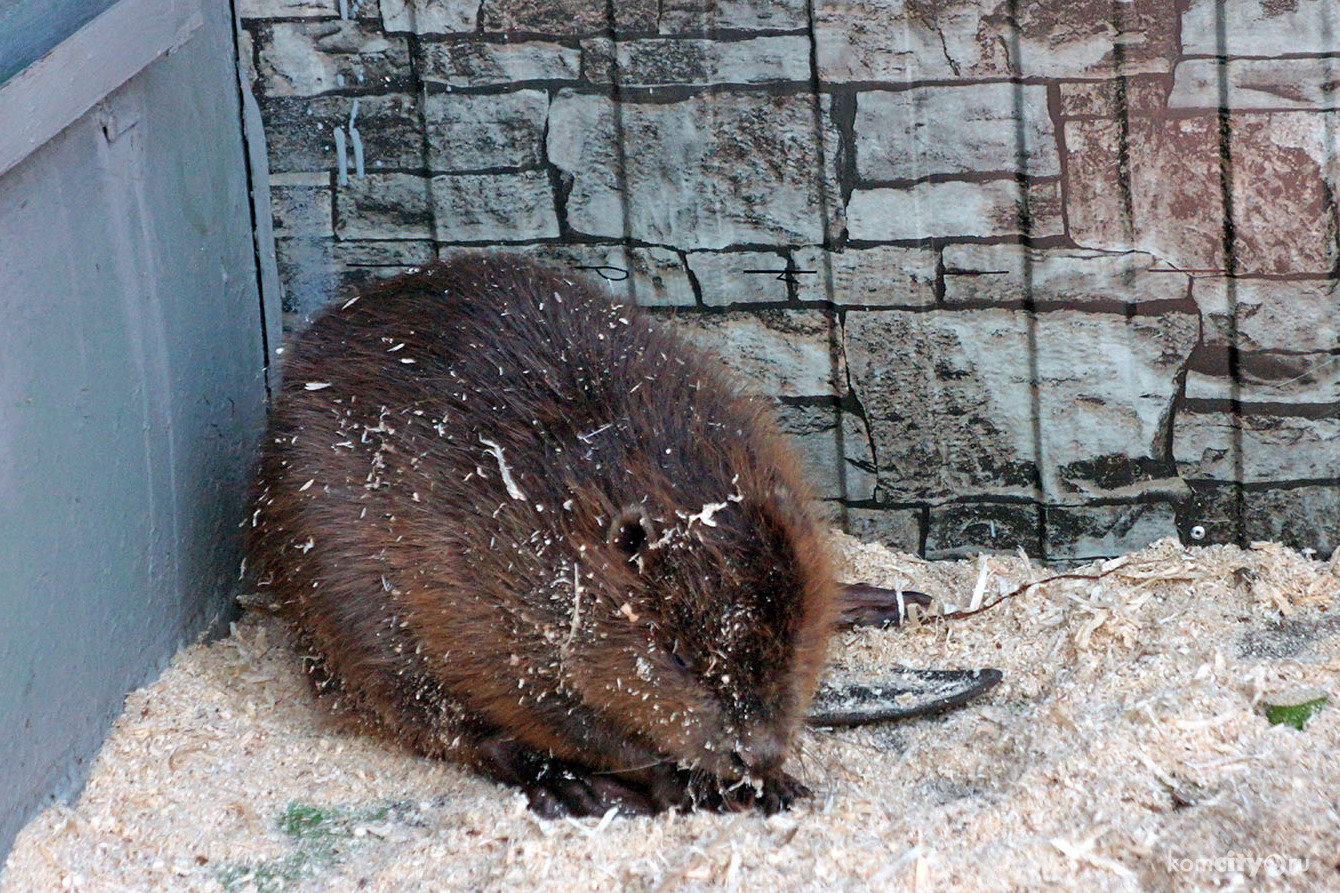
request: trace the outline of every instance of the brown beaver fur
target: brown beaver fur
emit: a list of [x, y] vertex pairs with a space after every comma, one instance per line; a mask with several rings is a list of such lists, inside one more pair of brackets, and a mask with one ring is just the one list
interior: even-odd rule
[[368, 726], [426, 755], [457, 759], [522, 788], [542, 815], [655, 811], [674, 806], [781, 809], [806, 790], [781, 768], [814, 689], [836, 609], [833, 577], [797, 466], [763, 405], [737, 395], [710, 361], [638, 310], [613, 303], [580, 279], [517, 260], [471, 257], [388, 281], [318, 318], [291, 348], [263, 451], [247, 548], [258, 587], [295, 629], [317, 689]]

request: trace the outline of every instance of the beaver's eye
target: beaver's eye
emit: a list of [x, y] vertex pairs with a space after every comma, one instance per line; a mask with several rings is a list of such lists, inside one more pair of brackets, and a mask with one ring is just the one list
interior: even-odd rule
[[652, 522], [646, 511], [641, 505], [634, 504], [625, 507], [611, 524], [607, 534], [607, 540], [629, 558], [636, 556], [651, 540], [654, 534]]
[[693, 662], [682, 645], [677, 640], [669, 653], [672, 660], [680, 669], [687, 672], [693, 670]]

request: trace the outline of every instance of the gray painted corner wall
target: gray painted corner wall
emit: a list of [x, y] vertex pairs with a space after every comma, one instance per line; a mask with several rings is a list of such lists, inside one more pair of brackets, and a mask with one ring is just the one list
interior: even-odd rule
[[115, 0], [0, 0], [0, 83], [4, 82], [39, 58], [61, 40], [73, 33], [111, 5]]
[[240, 556], [237, 537], [254, 444], [263, 423], [265, 402], [263, 337], [229, 5], [225, 0], [203, 0], [204, 24], [176, 51], [157, 60], [0, 178], [0, 618], [0, 857], [24, 822], [47, 801], [76, 791], [126, 692], [155, 675], [177, 648], [229, 619]]

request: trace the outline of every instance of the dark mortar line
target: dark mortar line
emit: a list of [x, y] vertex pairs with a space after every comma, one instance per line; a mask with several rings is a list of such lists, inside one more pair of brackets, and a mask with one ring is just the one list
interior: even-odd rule
[[[247, 27], [246, 20], [238, 19], [238, 31], [233, 38], [239, 61], [241, 60], [240, 31], [246, 31], [251, 37], [251, 66], [256, 75], [258, 82], [261, 78], [260, 70], [261, 54], [261, 41], [257, 32], [269, 23], [253, 20], [260, 26], [255, 29]], [[256, 90], [257, 84], [253, 84], [253, 98], [259, 102], [262, 94]], [[229, 6], [236, 8], [237, 0], [232, 0]], [[239, 71], [239, 75], [244, 75], [245, 71]]]
[[[420, 138], [420, 161], [424, 171], [422, 188], [430, 223], [430, 233], [434, 243], [434, 256], [438, 251], [436, 241], [439, 231], [435, 197], [430, 166], [431, 150], [429, 146], [425, 87], [422, 79], [421, 54], [417, 36], [411, 34], [407, 39], [407, 46], [410, 64], [410, 78], [415, 111], [418, 117], [418, 134]], [[338, 191], [338, 180], [332, 180], [332, 199]]]
[[1038, 300], [1025, 297], [1017, 300], [994, 301], [985, 299], [961, 300], [946, 303], [944, 309], [955, 310], [1003, 309], [1016, 311], [1022, 310], [1037, 314], [1066, 312], [1090, 315], [1120, 316], [1128, 320], [1139, 318], [1155, 318], [1174, 313], [1197, 315], [1198, 309], [1190, 298], [1153, 300], [1142, 302], [1126, 302], [1114, 300]]
[[[511, 245], [532, 244], [550, 244], [576, 248], [583, 248], [587, 247], [600, 248], [620, 247], [624, 244], [616, 238], [606, 237], [593, 237], [578, 241], [560, 241], [560, 237], [535, 237], [526, 239], [499, 241], [499, 245], [504, 248]], [[437, 239], [443, 246], [473, 246], [482, 243], [479, 241], [473, 241], [445, 239]]]
[[688, 251], [681, 249], [675, 249], [674, 252], [682, 265], [692, 293], [694, 297], [694, 307], [701, 309], [706, 307], [702, 285], [696, 274], [691, 267], [688, 258]]
[[[1234, 105], [1228, 111], [1231, 116], [1258, 115], [1271, 115], [1287, 113], [1294, 114], [1329, 115], [1336, 109], [1278, 106]], [[1183, 115], [1160, 115], [1157, 117], [1168, 119], [1194, 117], [1207, 117], [1215, 114], [1220, 110], [1217, 106], [1179, 106], [1176, 111], [1190, 113]], [[1148, 118], [1154, 115], [1137, 112], [1134, 117]]]
[[1236, 482], [1210, 478], [1184, 478], [1188, 486], [1202, 495], [1209, 495], [1209, 491], [1231, 488], [1246, 493], [1259, 494], [1282, 490], [1286, 491], [1313, 488], [1321, 488], [1330, 489], [1340, 486], [1340, 477], [1333, 478], [1313, 478], [1272, 481]]
[[1164, 81], [1168, 79], [1168, 73], [1157, 71], [1140, 71], [1125, 73], [1118, 73], [1114, 72], [1109, 74], [1089, 76], [1082, 74], [1060, 74], [1054, 77], [1046, 78], [1047, 82], [1058, 85], [1078, 85], [1101, 86], [1111, 84], [1117, 77], [1121, 77], [1130, 82], [1143, 84]]
[[[565, 243], [572, 241], [573, 233], [568, 217], [568, 201], [576, 178], [569, 175], [550, 160], [549, 147], [551, 116], [546, 110], [543, 129], [541, 135], [541, 151], [544, 161], [542, 167], [546, 172], [554, 199], [554, 208], [559, 231], [558, 238]], [[552, 93], [548, 95], [551, 106], [554, 97]]]
[[614, 90], [610, 82], [568, 78], [542, 78], [523, 81], [484, 84], [476, 86], [457, 86], [445, 81], [429, 81], [435, 88], [434, 93], [449, 93], [453, 95], [493, 96], [516, 92], [521, 89], [566, 89], [581, 95], [609, 95], [620, 91], [623, 101], [641, 105], [662, 105], [685, 101], [703, 94], [728, 93], [732, 95], [808, 95], [804, 82], [785, 80], [754, 83], [718, 82], [699, 84], [622, 84], [618, 91]]
[[573, 243], [563, 242], [559, 236], [504, 240], [492, 239], [470, 240], [433, 239], [437, 247], [449, 249], [496, 249], [504, 251], [513, 248], [535, 246], [572, 247]]
[[[1123, 552], [1108, 552], [1096, 553], [1082, 557], [1061, 557], [1048, 552], [1038, 558], [1047, 568], [1063, 572], [1073, 571], [1098, 561], [1104, 561], [1121, 556]], [[1061, 548], [1067, 544], [1060, 544]]]
[[[336, 13], [317, 16], [268, 16], [242, 17], [238, 19], [245, 29], [250, 25], [263, 25], [276, 23], [291, 24], [328, 24], [333, 22], [350, 21], [343, 19]], [[409, 34], [413, 32], [382, 32], [386, 34]], [[369, 21], [380, 21], [380, 15], [368, 18]], [[362, 21], [362, 19], [353, 19], [352, 21]]]
[[[1042, 427], [1038, 319], [1038, 305], [1034, 292], [1034, 263], [1031, 251], [1022, 254], [1022, 274], [1023, 308], [1026, 315], [1030, 439], [1033, 459], [1031, 476], [1035, 499], [1040, 503], [1045, 495], [1043, 468], [1046, 457]], [[1013, 28], [1008, 37], [1008, 55], [1009, 79], [1014, 125], [1014, 177], [1018, 188], [1019, 228], [1025, 239], [1033, 228], [1033, 222], [1028, 171], [1028, 148], [1025, 127], [1024, 85], [1022, 81], [1022, 66], [1020, 29]], [[1047, 541], [1046, 516], [1039, 509], [1036, 518], [1034, 534], [1039, 551], [1044, 551]], [[1019, 0], [1006, 0], [1010, 22], [1019, 22], [1018, 8]], [[1037, 184], [1044, 182], [1040, 177]]]
[[757, 242], [737, 242], [718, 248], [687, 248], [677, 245], [653, 243], [644, 243], [651, 247], [661, 247], [672, 251], [679, 250], [689, 254], [717, 254], [721, 255], [746, 252], [753, 253], [771, 254], [777, 256], [778, 260], [782, 260], [787, 252], [799, 247], [814, 247], [816, 246]]
[[933, 297], [932, 306], [936, 309], [945, 309], [949, 306], [947, 302], [947, 279], [950, 273], [945, 260], [944, 249], [945, 245], [942, 240], [937, 240], [931, 249], [934, 253], [936, 262], [932, 289]]
[[[432, 178], [462, 176], [499, 176], [546, 171], [553, 165], [545, 161], [517, 166], [506, 166], [488, 167], [459, 170], [444, 170], [437, 168], [430, 168], [422, 172], [422, 176]], [[544, 138], [547, 139], [547, 121]], [[425, 140], [425, 145], [430, 141]]]
[[[834, 168], [834, 175], [838, 185], [840, 200], [844, 208], [849, 201], [856, 184], [856, 175], [855, 120], [857, 99], [854, 91], [832, 90], [830, 94], [830, 119], [838, 137], [837, 155], [832, 161]], [[846, 240], [840, 238], [837, 243], [841, 245]]]
[[[1176, 122], [1203, 119], [1214, 115], [1220, 110], [1213, 106], [1162, 107], [1157, 106], [1148, 108], [1140, 107], [1129, 110], [1127, 117], [1134, 120], [1153, 120], [1159, 122]], [[1235, 107], [1229, 110], [1232, 114], [1293, 113], [1326, 114], [1331, 110], [1316, 109], [1274, 108], [1248, 109]], [[1117, 120], [1114, 114], [1106, 114], [1075, 113], [1063, 116], [1067, 122], [1111, 122]]]
[[766, 314], [770, 311], [818, 311], [828, 313], [836, 313], [838, 308], [828, 300], [804, 301], [788, 298], [783, 300], [761, 301], [738, 301], [721, 304], [702, 304], [702, 312], [707, 313], [748, 313], [752, 315]]
[[[826, 92], [840, 89], [858, 92], [875, 92], [898, 93], [927, 88], [968, 87], [1007, 83], [1022, 86], [1045, 86], [1063, 80], [1069, 81], [1077, 79], [1040, 76], [1027, 76], [1002, 75], [961, 79], [931, 79], [907, 81], [855, 80], [835, 80], [826, 82], [823, 88]], [[1095, 82], [1104, 80], [1095, 78]]]
[[[339, 236], [342, 224], [342, 216], [340, 212], [340, 203], [338, 199], [340, 191], [339, 178], [340, 172], [333, 164], [329, 174], [330, 205], [332, 232], [330, 239], [332, 243], [346, 241]], [[428, 197], [430, 209], [432, 206], [432, 198], [431, 193]]]
[[[782, 253], [787, 250], [787, 246], [757, 243], [741, 243], [718, 249], [689, 250], [677, 245], [667, 243], [653, 242], [633, 237], [625, 238], [617, 236], [591, 235], [574, 231], [571, 240], [564, 243], [576, 247], [596, 246], [601, 247], [613, 247], [618, 246], [634, 249], [659, 249], [680, 255], [695, 254], [711, 254], [724, 255], [744, 252], [767, 253], [777, 255], [780, 262]], [[791, 306], [780, 302], [755, 302], [761, 307]], [[540, 239], [518, 240], [502, 244], [515, 244], [521, 241], [554, 241], [554, 236]], [[824, 301], [816, 304], [827, 306]], [[403, 241], [396, 239], [389, 239], [386, 241]], [[448, 244], [452, 240], [442, 240]]]
[[[1064, 237], [1055, 237], [1051, 239], [1038, 239], [1027, 245], [1016, 241], [1003, 242], [999, 244], [1019, 244], [1024, 250], [1041, 251], [1064, 251], [1068, 252], [1085, 251], [1092, 253], [1092, 257], [1078, 259], [1087, 260], [1102, 258], [1117, 258], [1137, 254], [1151, 254], [1137, 249], [1095, 249], [1077, 246], [1072, 243], [1042, 245], [1044, 241], [1055, 241]], [[1010, 270], [993, 270], [945, 265], [945, 274], [949, 276], [970, 277], [983, 277], [1008, 274]], [[1195, 274], [1172, 268], [1152, 270], [1128, 270], [1123, 272], [1134, 274], [1145, 273], [1178, 274], [1188, 278], [1186, 294], [1190, 295], [1191, 282]], [[960, 243], [959, 241], [949, 242], [939, 239], [947, 247]], [[1130, 301], [1125, 303], [1142, 303], [1139, 301]], [[1128, 286], [1133, 283], [1126, 281]]]
[[1186, 400], [1186, 382], [1198, 351], [1203, 346], [1205, 337], [1205, 320], [1192, 296], [1193, 283], [1189, 276], [1182, 301], [1194, 309], [1197, 325], [1197, 343], [1187, 352], [1173, 378], [1173, 391], [1165, 418], [1160, 423], [1160, 427], [1155, 439], [1157, 445], [1154, 451], [1156, 458], [1168, 463], [1176, 471], [1175, 444], [1176, 423], [1179, 415], [1184, 411]]
[[[1313, 273], [1309, 272], [1293, 273], [1263, 273], [1249, 270], [1232, 273], [1225, 271], [1218, 271], [1214, 274], [1203, 274], [1192, 273], [1186, 274], [1195, 277], [1207, 278], [1212, 275], [1222, 278], [1248, 282], [1320, 282], [1333, 283], [1340, 271], [1334, 271]], [[1166, 272], [1184, 272], [1184, 271], [1169, 268]], [[1154, 272], [1165, 272], [1160, 269]]]
[[849, 411], [850, 407], [846, 396], [831, 395], [787, 396], [777, 396], [773, 398], [777, 403], [790, 407], [808, 409], [819, 409], [843, 411]]
[[871, 511], [916, 511], [922, 514], [926, 511], [928, 504], [925, 500], [921, 500], [890, 502], [878, 502], [874, 499], [854, 500], [846, 500], [846, 506], [851, 509], [857, 509]]
[[[839, 403], [836, 415], [839, 429], [843, 429], [848, 415], [859, 425], [863, 434], [861, 438], [869, 449], [870, 461], [867, 473], [873, 476], [876, 490], [878, 488], [879, 474], [879, 450], [870, 420], [860, 399], [854, 388], [850, 388]], [[864, 468], [864, 463], [858, 463], [843, 453], [838, 456], [838, 460], [845, 467], [849, 463]], [[844, 501], [852, 501], [849, 494], [845, 494]]]
[[1121, 210], [1121, 236], [1127, 245], [1135, 245], [1135, 213], [1132, 183], [1130, 110], [1128, 98], [1128, 79], [1118, 76], [1113, 87], [1113, 109], [1117, 124], [1117, 186], [1119, 194]]
[[[559, 45], [567, 49], [576, 50], [582, 49], [582, 44], [593, 39], [566, 35], [555, 35], [532, 41], [517, 41], [505, 32], [477, 32], [441, 33], [429, 33], [415, 35], [423, 46], [453, 46], [482, 47], [523, 45], [530, 46], [541, 44]], [[408, 32], [382, 32], [387, 35], [410, 33]]]
[[923, 498], [919, 501], [925, 504], [932, 510], [950, 508], [958, 508], [976, 506], [999, 506], [1003, 507], [1016, 506], [1037, 508], [1043, 504], [1038, 498], [1030, 496], [1014, 496], [1006, 494], [961, 494], [956, 496], [939, 499], [929, 498]]
[[[1030, 497], [1013, 497], [1005, 495], [980, 496], [976, 495], [959, 496], [943, 500], [921, 498], [906, 501], [848, 500], [850, 507], [871, 510], [901, 510], [923, 508], [929, 511], [948, 508], [971, 508], [975, 506], [1019, 506], [1037, 509], [1044, 512], [1079, 512], [1092, 507], [1179, 506], [1183, 499], [1169, 492], [1128, 496], [1116, 496], [1096, 497], [1075, 504], [1034, 500]], [[1316, 484], [1305, 483], [1294, 486], [1312, 486]]]
[[[830, 385], [836, 392], [838, 406], [833, 410], [835, 455], [839, 502], [839, 519], [843, 529], [849, 529], [849, 517], [845, 504], [850, 495], [845, 424], [841, 403], [848, 394], [857, 399], [849, 362], [845, 362], [845, 316], [837, 304], [831, 252], [836, 240], [832, 225], [846, 204], [839, 168], [844, 157], [843, 132], [835, 120], [836, 97], [829, 99], [829, 115], [837, 135], [836, 158], [828, 160], [820, 88], [822, 81], [818, 58], [818, 43], [814, 0], [806, 0], [805, 7], [809, 53], [808, 58], [815, 142], [817, 186], [821, 230], [823, 237], [821, 257], [825, 302], [831, 306], [827, 312]], [[799, 277], [791, 276], [788, 285], [788, 295], [799, 303]], [[878, 456], [874, 448], [873, 435], [869, 435], [873, 472], [878, 479]], [[831, 162], [838, 196], [829, 196], [828, 167]], [[794, 268], [794, 258], [789, 256], [788, 269]]]
[[[352, 246], [363, 245], [385, 246], [398, 245], [411, 245], [431, 242], [435, 239], [430, 235], [399, 238], [386, 237], [380, 238], [370, 238], [361, 236], [349, 238], [336, 238], [332, 241], [336, 244]], [[285, 236], [286, 239], [299, 238], [307, 238], [302, 236]]]
[[[271, 94], [259, 91], [255, 94], [258, 104], [266, 104], [278, 102], [304, 103], [327, 98], [373, 98], [411, 95], [416, 92], [417, 78], [410, 76], [380, 82], [373, 85], [358, 85], [338, 87], [309, 94]], [[410, 65], [415, 65], [411, 54]]]
[[[559, 44], [571, 49], [580, 49], [582, 44], [597, 41], [610, 41], [618, 43], [663, 43], [695, 41], [729, 44], [744, 43], [757, 38], [790, 37], [805, 37], [808, 33], [803, 29], [771, 29], [752, 31], [744, 29], [686, 31], [668, 34], [657, 31], [635, 30], [611, 32], [609, 29], [593, 32], [549, 34], [544, 32], [492, 31], [418, 34], [426, 43], [434, 45], [450, 45], [501, 46], [539, 44]], [[408, 32], [382, 32], [386, 34], [402, 34]]]
[[770, 316], [788, 312], [805, 311], [829, 313], [836, 313], [836, 308], [826, 302], [809, 302], [793, 304], [785, 301], [772, 302], [744, 302], [725, 304], [678, 305], [669, 308], [663, 307], [643, 307], [643, 311], [654, 312], [665, 309], [673, 309], [690, 318], [701, 318], [717, 316], [746, 314], [763, 322]]
[[1186, 44], [1183, 28], [1183, 16], [1179, 13], [1173, 17], [1172, 23], [1173, 25], [1172, 44], [1176, 49], [1176, 55], [1171, 61], [1170, 69], [1166, 74], [1171, 78], [1177, 64], [1187, 58], [1184, 52]]
[[[689, 40], [703, 40], [726, 43], [738, 43], [761, 37], [806, 36], [805, 29], [690, 29], [667, 34], [656, 30], [612, 27], [608, 16], [602, 27], [592, 30], [554, 32], [485, 28], [481, 25], [476, 31], [468, 32], [433, 33], [420, 36], [436, 38], [434, 42], [471, 41], [497, 43], [527, 43], [538, 42], [553, 43], [569, 41], [609, 40], [618, 43]], [[402, 34], [408, 32], [384, 32], [388, 34]], [[337, 17], [325, 21], [340, 21]]]
[[560, 90], [578, 86], [589, 85], [591, 82], [575, 78], [539, 78], [465, 86], [457, 85], [445, 80], [425, 78], [424, 84], [427, 95], [492, 96], [499, 96], [526, 90], [544, 91], [553, 94]]
[[[910, 304], [906, 305], [892, 304], [873, 304], [846, 303], [833, 305], [835, 309], [840, 310], [844, 315], [849, 312], [866, 313], [890, 312], [895, 313], [926, 313], [946, 309], [943, 305], [931, 304]], [[810, 306], [802, 302], [801, 307]]]
[[[1231, 426], [1231, 462], [1235, 484], [1231, 497], [1233, 521], [1238, 545], [1245, 545], [1245, 507], [1242, 489], [1245, 473], [1239, 358], [1237, 354], [1239, 341], [1238, 322], [1239, 306], [1236, 281], [1231, 274], [1238, 270], [1234, 208], [1230, 109], [1228, 103], [1229, 88], [1226, 63], [1227, 31], [1225, 0], [1215, 0], [1215, 36], [1217, 55], [1225, 57], [1225, 61], [1216, 65], [1218, 106], [1217, 113], [1219, 164], [1219, 183], [1222, 213], [1221, 245], [1225, 268], [1229, 273], [1225, 284], [1228, 303], [1228, 368], [1229, 374]], [[1196, 401], [1188, 399], [1183, 403], [1188, 412], [1195, 411]]]
[[1218, 54], [1181, 54], [1178, 61], [1215, 61], [1223, 63], [1237, 61], [1287, 61], [1340, 59], [1340, 53], [1288, 53], [1279, 55], [1259, 56], [1234, 54], [1230, 55]]
[[[804, 303], [799, 293], [802, 285], [801, 277], [805, 275], [822, 275], [826, 282], [825, 292], [828, 296], [822, 302], [831, 305], [831, 251], [821, 249], [820, 259], [823, 266], [823, 271], [804, 272], [796, 260], [794, 251], [787, 247], [783, 247], [779, 254], [784, 267], [784, 273], [780, 274], [786, 290], [788, 304], [797, 305]], [[821, 212], [826, 218], [827, 210], [822, 208]], [[828, 239], [827, 232], [824, 233], [825, 243]]]
[[1093, 507], [1111, 508], [1116, 507], [1129, 507], [1168, 506], [1176, 509], [1185, 499], [1170, 493], [1125, 497], [1096, 497], [1074, 504], [1053, 502], [1049, 503], [1041, 503], [1039, 507], [1045, 512], [1081, 512], [1085, 509]]
[[[1265, 384], [1281, 381], [1267, 377], [1264, 372], [1256, 371], [1269, 366], [1269, 361], [1276, 360], [1287, 367], [1289, 360], [1304, 359], [1314, 361], [1317, 369], [1333, 364], [1340, 355], [1340, 348], [1309, 351], [1294, 351], [1275, 348], [1255, 350], [1244, 350], [1239, 348], [1238, 354], [1241, 365], [1253, 380]], [[1226, 377], [1228, 373], [1224, 363], [1215, 362], [1228, 357], [1229, 345], [1198, 343], [1192, 353], [1191, 369], [1200, 373], [1216, 377]], [[1294, 374], [1291, 379], [1299, 377]]]
[[[841, 396], [837, 405], [839, 410], [846, 414], [852, 415], [869, 427], [870, 418], [857, 392], [853, 390]], [[872, 455], [874, 445], [872, 439]]]
[[962, 236], [956, 235], [951, 238], [940, 236], [898, 240], [853, 239], [849, 237], [845, 242], [845, 248], [856, 250], [884, 247], [919, 248], [938, 251], [951, 245], [1019, 245], [1037, 250], [1066, 249], [1076, 250], [1081, 248], [1064, 235], [1035, 237], [1016, 234], [988, 236]]
[[[1241, 439], [1242, 421], [1243, 417], [1264, 418], [1294, 418], [1316, 420], [1340, 417], [1340, 402], [1320, 403], [1288, 403], [1264, 401], [1254, 402], [1245, 402], [1235, 396], [1230, 398], [1185, 398], [1183, 408], [1188, 414], [1203, 415], [1227, 414], [1233, 417], [1235, 442]], [[1240, 472], [1235, 464], [1235, 475], [1240, 476]]]
[[258, 104], [292, 103], [296, 105], [326, 98], [372, 98], [410, 95], [418, 83], [428, 95], [497, 96], [528, 90], [558, 91], [566, 90], [575, 95], [590, 95], [607, 97], [623, 103], [647, 106], [669, 105], [705, 96], [760, 96], [780, 98], [798, 96], [811, 97], [810, 85], [806, 81], [781, 80], [758, 83], [719, 82], [700, 84], [648, 85], [591, 81], [584, 78], [539, 78], [520, 81], [497, 82], [476, 86], [458, 86], [442, 80], [425, 79], [420, 82], [398, 79], [369, 86], [347, 86], [303, 95], [273, 95], [262, 92], [256, 94]]
[[746, 43], [756, 39], [782, 37], [811, 37], [809, 30], [803, 27], [794, 29], [765, 29], [753, 30], [741, 28], [727, 29], [701, 29], [670, 33], [664, 33], [657, 31], [626, 31], [618, 32], [616, 38], [620, 42], [626, 44], [639, 43], [643, 44], [668, 43], [694, 41], [727, 44]]
[[405, 271], [417, 269], [423, 267], [422, 263], [408, 261], [394, 264], [390, 263], [381, 264], [365, 263], [346, 263], [345, 270], [359, 270], [376, 271], [380, 270]]
[[1053, 133], [1057, 151], [1059, 170], [1058, 198], [1060, 205], [1060, 214], [1062, 231], [1066, 238], [1073, 239], [1069, 211], [1070, 179], [1069, 175], [1070, 161], [1068, 144], [1065, 137], [1065, 120], [1062, 114], [1062, 104], [1060, 82], [1049, 84], [1047, 91], [1048, 116], [1052, 123]]
[[[970, 171], [951, 173], [933, 173], [919, 178], [886, 180], [863, 178], [854, 172], [853, 181], [853, 189], [867, 190], [882, 189], [907, 189], [924, 184], [937, 184], [954, 182], [971, 183], [1006, 182], [1011, 181], [1020, 182], [1020, 171], [999, 170], [997, 171]], [[1062, 178], [1060, 174], [1035, 177], [1029, 177], [1020, 185], [1024, 187], [1030, 186], [1034, 188], [1060, 182]]]
[[811, 96], [810, 86], [807, 81], [778, 80], [754, 84], [726, 82], [699, 84], [649, 85], [630, 85], [624, 82], [616, 89], [609, 83], [583, 82], [573, 87], [573, 92], [583, 95], [609, 95], [618, 94], [618, 102], [647, 106], [670, 105], [701, 97], [732, 96], [745, 96], [782, 98], [791, 97], [803, 97], [807, 99]]

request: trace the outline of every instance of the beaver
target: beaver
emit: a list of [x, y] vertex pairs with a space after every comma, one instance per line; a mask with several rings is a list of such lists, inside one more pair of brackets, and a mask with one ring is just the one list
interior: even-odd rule
[[672, 334], [664, 322], [611, 300], [582, 278], [515, 259], [474, 255], [383, 282], [317, 318], [291, 347], [264, 443], [245, 545], [258, 591], [291, 625], [317, 691], [358, 723], [428, 756], [455, 759], [522, 789], [541, 816], [655, 812], [672, 807], [781, 810], [809, 791], [781, 767], [811, 698], [834, 622], [889, 618], [887, 589], [839, 590], [803, 474], [763, 401], [741, 396], [710, 359]]

